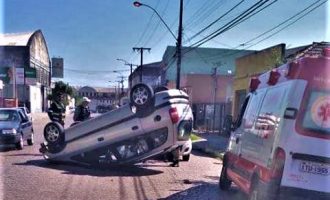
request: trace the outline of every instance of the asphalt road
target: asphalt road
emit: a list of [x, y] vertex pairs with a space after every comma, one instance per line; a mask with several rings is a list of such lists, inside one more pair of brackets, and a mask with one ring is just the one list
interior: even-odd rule
[[[51, 164], [44, 160], [42, 156], [38, 151], [39, 145], [43, 140], [42, 131], [45, 124], [49, 121], [45, 115], [40, 115], [34, 119], [34, 127], [36, 135], [35, 139], [36, 141], [34, 146], [29, 146], [25, 145], [24, 149], [20, 151], [9, 148], [1, 148], [0, 153], [0, 199], [13, 200], [19, 199], [34, 200], [59, 199], [63, 200], [68, 199], [72, 200], [75, 199], [122, 199], [126, 200], [167, 199], [171, 200], [184, 199], [213, 199], [217, 200], [222, 199], [241, 199], [245, 196], [240, 192], [235, 187], [227, 192], [220, 191], [218, 187], [218, 182], [221, 166], [221, 161], [207, 156], [198, 152], [194, 152], [189, 162], [181, 162], [179, 167], [169, 167], [169, 163], [152, 160], [140, 165], [115, 168], [88, 168], [74, 165], [56, 164]], [[71, 119], [72, 115], [67, 117]]]

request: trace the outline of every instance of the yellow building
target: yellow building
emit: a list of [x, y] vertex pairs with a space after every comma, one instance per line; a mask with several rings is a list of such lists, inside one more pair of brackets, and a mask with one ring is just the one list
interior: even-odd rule
[[233, 91], [234, 91], [233, 95], [233, 99], [232, 114], [234, 119], [236, 119], [238, 115], [240, 108], [243, 103], [246, 96], [249, 91], [250, 80], [251, 78], [271, 69], [280, 65], [283, 61], [285, 57], [285, 44], [281, 44], [259, 51], [255, 51], [255, 52], [242, 57], [236, 59], [236, 73], [234, 79]]

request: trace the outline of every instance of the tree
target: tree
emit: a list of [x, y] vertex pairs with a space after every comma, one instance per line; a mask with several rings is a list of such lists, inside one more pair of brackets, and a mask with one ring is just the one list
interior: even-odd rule
[[67, 84], [61, 81], [57, 81], [59, 82], [55, 82], [55, 86], [52, 90], [51, 94], [48, 95], [48, 100], [52, 101], [59, 97], [63, 94], [65, 95], [64, 102], [62, 102], [66, 105], [68, 105], [68, 101], [67, 96], [71, 96], [72, 98], [74, 91], [73, 93], [73, 88]]

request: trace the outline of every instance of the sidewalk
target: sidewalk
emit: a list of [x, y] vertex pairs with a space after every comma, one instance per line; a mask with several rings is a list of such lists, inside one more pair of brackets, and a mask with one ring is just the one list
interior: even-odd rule
[[208, 154], [215, 157], [221, 157], [222, 153], [224, 153], [227, 147], [229, 141], [229, 137], [222, 136], [217, 133], [212, 133], [208, 132], [202, 133], [194, 132], [194, 134], [202, 138], [201, 140], [194, 141], [192, 145], [193, 149], [193, 150], [197, 150]]

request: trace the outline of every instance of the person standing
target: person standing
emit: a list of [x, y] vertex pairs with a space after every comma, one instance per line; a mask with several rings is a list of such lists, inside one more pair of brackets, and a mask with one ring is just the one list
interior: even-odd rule
[[63, 102], [64, 100], [64, 96], [63, 94], [59, 94], [57, 97], [56, 95], [50, 106], [50, 108], [48, 114], [50, 118], [52, 121], [56, 121], [63, 125], [64, 127], [65, 110], [65, 106]]
[[74, 116], [73, 118], [75, 122], [84, 121], [90, 118], [90, 113], [89, 104], [91, 100], [89, 98], [85, 97], [83, 97], [83, 99], [80, 105], [76, 107], [74, 114]]
[[171, 158], [173, 158], [172, 163], [170, 166], [175, 167], [179, 167], [179, 161], [180, 151], [181, 147], [179, 146], [171, 152], [173, 157]]

